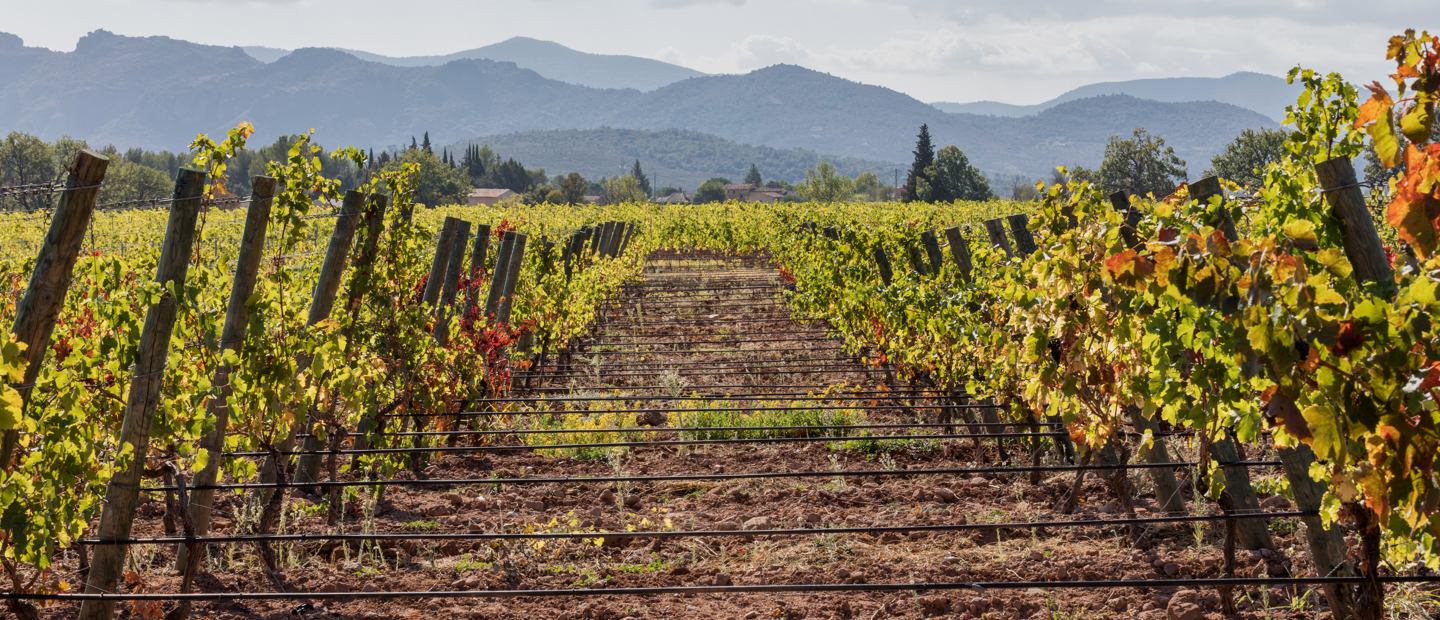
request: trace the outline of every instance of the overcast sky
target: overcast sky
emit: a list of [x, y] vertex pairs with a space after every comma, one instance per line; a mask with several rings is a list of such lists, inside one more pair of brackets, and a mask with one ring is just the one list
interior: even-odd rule
[[1216, 77], [1244, 70], [1280, 75], [1297, 64], [1323, 71], [1339, 71], [1352, 81], [1370, 81], [1389, 73], [1383, 58], [1386, 39], [1408, 27], [1440, 29], [1436, 0], [1216, 0], [1063, 0], [443, 0], [0, 0], [0, 30], [21, 36], [30, 45], [71, 52], [80, 36], [99, 28], [130, 36], [160, 35], [208, 44], [354, 48], [391, 56], [440, 55], [523, 36], [555, 41], [580, 51], [650, 57], [713, 73], [739, 73], [778, 63], [793, 63], [861, 82], [894, 88], [927, 102], [992, 100], [1020, 104], [1040, 103], [1077, 86], [1103, 81], [1182, 76]]

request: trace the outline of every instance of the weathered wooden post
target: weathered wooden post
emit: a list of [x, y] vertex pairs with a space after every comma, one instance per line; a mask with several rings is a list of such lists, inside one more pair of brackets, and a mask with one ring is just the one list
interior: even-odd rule
[[1028, 216], [1024, 214], [1014, 214], [1006, 217], [1007, 222], [1016, 242], [1016, 249], [1022, 257], [1027, 257], [1038, 249], [1033, 236], [1028, 229]]
[[882, 281], [886, 286], [890, 285], [893, 279], [893, 274], [888, 256], [882, 245], [876, 244], [873, 249], [875, 259]]
[[[1216, 224], [1216, 228], [1221, 230], [1227, 239], [1233, 241], [1239, 238], [1234, 221], [1229, 209], [1224, 206], [1223, 189], [1218, 177], [1212, 176], [1204, 178], [1189, 185], [1189, 192], [1192, 199], [1203, 204], [1208, 204], [1212, 197], [1218, 196], [1222, 198], [1220, 209], [1219, 218]], [[1242, 525], [1242, 543], [1244, 535]]]
[[[21, 384], [10, 386], [20, 394], [22, 414], [27, 408], [46, 354], [49, 350], [52, 333], [72, 279], [72, 272], [90, 222], [99, 188], [107, 171], [109, 159], [93, 151], [83, 150], [76, 154], [46, 235], [36, 260], [28, 286], [16, 309], [16, 317], [11, 333], [15, 335], [16, 341], [28, 345], [23, 355], [27, 363]], [[18, 442], [20, 429], [6, 429], [0, 439], [0, 469], [7, 469], [13, 458]]]
[[470, 312], [478, 302], [478, 280], [485, 271], [491, 231], [491, 227], [485, 224], [481, 224], [476, 227], [475, 239], [472, 250], [469, 272], [469, 286], [467, 287], [462, 314]]
[[941, 253], [936, 235], [934, 231], [925, 231], [921, 233], [921, 241], [929, 261], [930, 271], [933, 274], [939, 274], [943, 265], [943, 258]]
[[[119, 441], [123, 454], [108, 485], [96, 537], [108, 541], [122, 541], [130, 538], [142, 475], [145, 469], [151, 429], [156, 411], [178, 306], [172, 292], [183, 292], [206, 178], [204, 171], [182, 167], [178, 172], [166, 231], [157, 268], [156, 282], [167, 289], [159, 302], [148, 309], [137, 353]], [[125, 544], [95, 545], [85, 592], [93, 594], [115, 592], [128, 548]], [[79, 617], [88, 620], [109, 619], [113, 614], [115, 600], [95, 601], [82, 602]]]
[[486, 320], [493, 319], [497, 313], [500, 299], [503, 295], [516, 233], [512, 230], [504, 233], [497, 251], [495, 265], [492, 275], [489, 289], [482, 315]]
[[1136, 230], [1141, 218], [1140, 212], [1133, 207], [1126, 191], [1118, 191], [1109, 195], [1109, 199], [1113, 207], [1124, 215], [1124, 223], [1120, 229], [1122, 240], [1127, 248], [1139, 250], [1141, 245], [1138, 240]]
[[[366, 194], [352, 190], [343, 199], [340, 213], [332, 233], [313, 296], [306, 327], [313, 326], [329, 319], [343, 279], [355, 233], [366, 202]], [[323, 442], [313, 430], [313, 422], [307, 415], [301, 427], [309, 435], [302, 444], [305, 454], [299, 458], [293, 482], [316, 482], [321, 456], [315, 452], [323, 448]], [[282, 442], [280, 452], [293, 449], [295, 429], [291, 429], [291, 435]], [[297, 362], [298, 372], [305, 372], [313, 360], [307, 356]], [[262, 492], [262, 496], [268, 499], [267, 494]]]
[[423, 302], [432, 306], [437, 306], [443, 288], [445, 272], [449, 264], [449, 256], [460, 219], [452, 217], [446, 217], [437, 240], [436, 249], [426, 283], [422, 298]]
[[987, 220], [983, 223], [988, 235], [992, 247], [998, 247], [1003, 251], [1007, 260], [1013, 256], [1010, 244], [1005, 234], [1001, 219], [997, 218], [995, 219]]
[[439, 307], [433, 332], [434, 337], [443, 345], [449, 342], [449, 320], [450, 310], [454, 303], [465, 256], [465, 247], [469, 239], [470, 222], [458, 219], [450, 248]]
[[527, 238], [524, 233], [517, 233], [509, 260], [503, 295], [499, 303], [497, 318], [501, 325], [509, 325], [510, 316], [514, 294], [517, 287], [522, 265]]
[[[239, 350], [243, 343], [248, 320], [248, 302], [257, 284], [259, 266], [264, 254], [264, 243], [277, 182], [273, 177], [257, 176], [251, 179], [252, 194], [241, 239], [235, 274], [228, 302], [219, 345], [224, 350]], [[232, 367], [222, 363], [215, 371], [213, 385], [220, 387], [220, 395], [207, 403], [208, 414], [215, 417], [215, 428], [201, 439], [199, 447], [207, 452], [208, 462], [194, 478], [194, 486], [207, 487], [215, 484], [220, 468], [229, 415], [228, 401], [232, 391], [228, 377]], [[189, 512], [197, 536], [208, 536], [214, 489], [202, 488], [194, 491]], [[201, 557], [190, 558], [187, 545], [181, 545], [177, 553], [177, 569], [184, 570], [189, 562], [199, 562]]]
[[961, 234], [958, 227], [950, 227], [944, 230], [947, 238], [951, 255], [963, 279], [967, 283], [971, 282], [972, 262], [967, 242]]

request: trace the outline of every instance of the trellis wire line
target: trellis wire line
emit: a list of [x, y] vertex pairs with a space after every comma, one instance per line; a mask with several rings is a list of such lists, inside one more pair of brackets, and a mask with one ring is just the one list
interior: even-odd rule
[[939, 532], [978, 530], [1131, 525], [1136, 524], [1198, 522], [1302, 517], [1319, 515], [1319, 511], [1297, 511], [1269, 512], [1257, 511], [1248, 513], [1100, 519], [1057, 521], [883, 526], [736, 530], [585, 532], [486, 532], [376, 533], [354, 534], [347, 533], [252, 535], [240, 535], [190, 538], [175, 536], [123, 539], [81, 539], [77, 543], [92, 545], [132, 545], [169, 544], [199, 541], [210, 543], [234, 543], [267, 541], [298, 542], [337, 540], [549, 540], [615, 538], [672, 538], [764, 535], [769, 536], [801, 536], [817, 534], [845, 534]]
[[[637, 409], [560, 410], [512, 411], [471, 411], [451, 413], [424, 412], [420, 413], [385, 414], [384, 417], [425, 417], [470, 416], [483, 417], [534, 414], [542, 415], [569, 414], [628, 413], [645, 413], [654, 412], [683, 414], [692, 412], [697, 413], [739, 413], [763, 411], [863, 410], [883, 410], [909, 408], [922, 409], [979, 409], [994, 408], [990, 405], [883, 405], [831, 406], [818, 405], [814, 406], [782, 407], [665, 409], [661, 408]], [[1061, 426], [1054, 423], [1041, 423], [1045, 425]], [[991, 426], [996, 424], [980, 424], [976, 425]], [[951, 426], [962, 426], [965, 424], [954, 424]]]
[[[1031, 426], [1024, 423], [954, 423], [901, 424], [786, 426], [751, 427], [659, 427], [652, 429], [629, 428], [585, 429], [581, 431], [573, 429], [525, 429], [387, 432], [382, 433], [383, 437], [456, 436], [479, 435], [527, 435], [572, 433], [601, 434], [636, 432], [726, 432], [776, 430], [814, 430], [840, 428], [860, 429], [883, 428], [927, 428], [960, 427]], [[959, 438], [1056, 436], [1061, 433], [1016, 432], [1012, 433], [977, 433], [952, 435]], [[892, 437], [901, 438], [912, 437], [917, 439], [941, 437], [941, 435], [875, 435], [869, 436], [847, 436], [847, 440], [861, 440]], [[1150, 433], [1154, 437], [1194, 437], [1194, 431]], [[1134, 437], [1143, 437], [1144, 433], [1120, 430], [1117, 434]], [[512, 449], [547, 448], [552, 446], [536, 446], [522, 445], [506, 447]], [[296, 433], [297, 438], [314, 437], [309, 433]], [[1034, 426], [1060, 426], [1047, 423], [1039, 423]], [[261, 456], [269, 453], [255, 453]], [[316, 451], [323, 454], [329, 451]]]
[[[341, 488], [346, 487], [419, 485], [420, 486], [459, 486], [476, 484], [525, 485], [541, 484], [684, 481], [835, 477], [875, 477], [971, 474], [1004, 474], [1008, 473], [1085, 471], [1098, 470], [1176, 468], [1197, 466], [1197, 462], [1175, 462], [1169, 463], [1095, 464], [1079, 466], [1066, 465], [986, 468], [960, 468], [913, 470], [857, 470], [753, 473], [733, 474], [702, 474], [655, 476], [609, 476], [554, 478], [505, 478], [339, 481], [319, 481], [302, 483], [236, 483], [186, 487], [191, 490], [221, 490], [311, 487]], [[1212, 462], [1219, 467], [1257, 467], [1282, 465], [1281, 461], [1256, 461]], [[152, 491], [170, 491], [179, 489], [173, 486], [148, 487]]]
[[399, 591], [394, 592], [198, 593], [175, 594], [145, 593], [126, 594], [106, 593], [49, 594], [0, 592], [0, 600], [105, 601], [153, 600], [158, 601], [212, 601], [302, 599], [331, 600], [400, 598], [484, 598], [573, 597], [672, 594], [804, 592], [920, 592], [934, 590], [968, 590], [982, 593], [991, 589], [1081, 589], [1252, 586], [1300, 586], [1314, 584], [1405, 583], [1433, 582], [1437, 578], [1430, 576], [1389, 576], [1372, 579], [1365, 577], [1248, 578], [1083, 581], [981, 582], [926, 582], [867, 584], [808, 584], [720, 586], [687, 586], [585, 589], [527, 590]]
[[819, 401], [863, 399], [877, 400], [882, 397], [895, 398], [910, 398], [930, 400], [944, 398], [967, 398], [966, 394], [946, 395], [930, 395], [921, 390], [892, 392], [868, 391], [845, 394], [821, 394], [798, 392], [782, 392], [755, 394], [715, 395], [659, 396], [652, 395], [647, 396], [537, 397], [504, 397], [468, 399], [464, 398], [450, 398], [451, 402], [464, 400], [477, 403], [484, 402], [559, 402], [596, 401], [711, 400], [719, 399], [742, 400], [761, 400], [774, 397], [784, 397], [794, 400], [812, 400]]
[[[902, 439], [916, 441], [955, 438], [984, 438], [1067, 436], [1069, 433], [993, 433], [986, 434], [871, 435], [736, 439], [712, 439], [645, 441], [532, 445], [439, 446], [431, 447], [279, 451], [278, 454], [287, 456], [306, 455], [349, 455], [388, 454], [506, 452], [521, 450], [541, 450], [628, 447], [656, 447], [700, 445], [733, 445], [779, 443], [874, 441]], [[259, 457], [271, 454], [263, 451], [248, 452], [220, 453], [227, 457]], [[637, 432], [653, 432], [635, 429], [631, 429]]]

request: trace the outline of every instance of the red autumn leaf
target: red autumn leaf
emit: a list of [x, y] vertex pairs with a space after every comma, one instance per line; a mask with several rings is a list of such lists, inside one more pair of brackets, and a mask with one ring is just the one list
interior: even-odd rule
[[1364, 343], [1364, 336], [1354, 327], [1354, 321], [1346, 321], [1342, 323], [1341, 330], [1337, 338], [1337, 342], [1331, 349], [1335, 355], [1343, 356], [1356, 349]]
[[1282, 428], [1289, 434], [1301, 440], [1309, 439], [1313, 436], [1300, 410], [1291, 397], [1277, 392], [1271, 396], [1268, 405], [1266, 415], [1274, 424]]
[[1437, 243], [1436, 221], [1440, 216], [1440, 169], [1440, 145], [1429, 145], [1426, 151], [1421, 151], [1412, 144], [1407, 146], [1405, 153], [1406, 175], [1397, 182], [1395, 198], [1387, 209], [1387, 221], [1398, 229], [1401, 236], [1424, 257], [1428, 258], [1434, 253]]

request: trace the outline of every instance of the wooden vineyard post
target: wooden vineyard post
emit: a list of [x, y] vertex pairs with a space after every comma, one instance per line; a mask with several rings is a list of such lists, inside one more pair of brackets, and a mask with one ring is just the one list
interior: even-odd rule
[[[1155, 467], [1150, 469], [1150, 476], [1155, 487], [1157, 500], [1163, 512], [1173, 514], [1182, 514], [1186, 511], [1178, 482], [1172, 469]], [[1147, 430], [1152, 432], [1152, 447], [1145, 451], [1144, 457], [1148, 463], [1168, 463], [1172, 461], [1162, 437], [1158, 436], [1159, 426], [1156, 421], [1146, 416], [1138, 407], [1131, 405], [1126, 407], [1126, 411], [1136, 431], [1142, 433]]]
[[609, 223], [599, 223], [592, 227], [589, 234], [587, 246], [587, 253], [593, 256], [597, 251], [600, 245], [606, 227]]
[[[1225, 481], [1225, 494], [1229, 495], [1233, 508], [1226, 509], [1247, 513], [1258, 512], [1262, 510], [1250, 480], [1248, 467], [1241, 465], [1221, 466]], [[1248, 550], [1274, 549], [1274, 544], [1263, 519], [1246, 519], [1238, 524], [1240, 545]], [[1234, 463], [1242, 460], [1235, 441], [1229, 435], [1228, 430], [1222, 430], [1222, 435], [1210, 443], [1210, 457], [1220, 463]]]
[[948, 241], [951, 255], [958, 268], [963, 279], [967, 284], [971, 282], [972, 263], [967, 241], [961, 235], [958, 227], [950, 227], [944, 230]]
[[874, 255], [878, 270], [883, 283], [887, 286], [891, 284], [893, 277], [893, 273], [889, 259], [887, 254], [882, 246], [878, 244], [874, 246]]
[[[182, 168], [178, 171], [165, 235], [158, 264], [156, 281], [168, 289], [158, 303], [148, 308], [135, 363], [118, 445], [129, 452], [116, 465], [115, 473], [108, 484], [96, 537], [101, 540], [126, 540], [130, 539], [141, 479], [145, 469], [151, 429], [159, 402], [159, 397], [178, 305], [171, 291], [183, 292], [206, 176], [202, 170]], [[128, 548], [124, 544], [95, 545], [85, 593], [115, 593]], [[79, 617], [88, 620], [109, 619], [113, 614], [115, 600], [82, 602]]]
[[443, 345], [449, 343], [449, 317], [456, 295], [466, 252], [465, 247], [469, 240], [470, 221], [458, 220], [448, 254], [448, 264], [445, 272], [440, 302], [433, 333], [434, 337]]
[[468, 313], [475, 308], [478, 301], [478, 282], [481, 276], [486, 270], [486, 261], [488, 254], [491, 231], [491, 227], [485, 224], [479, 224], [476, 228], [474, 244], [472, 250], [469, 274], [470, 283], [467, 289], [462, 313]]
[[[1349, 577], [1354, 575], [1354, 568], [1347, 558], [1345, 544], [1338, 527], [1326, 528], [1319, 515], [1300, 517], [1306, 528], [1306, 540], [1312, 562], [1318, 575], [1327, 576]], [[1314, 453], [1308, 445], [1300, 442], [1296, 448], [1278, 448], [1277, 451], [1295, 499], [1295, 509], [1302, 511], [1319, 511], [1326, 487], [1309, 476], [1310, 465], [1314, 462]], [[1355, 597], [1354, 590], [1347, 584], [1326, 584], [1323, 588], [1334, 618], [1349, 618], [1354, 616]]]
[[943, 264], [943, 258], [939, 246], [937, 238], [934, 231], [925, 231], [921, 233], [921, 241], [928, 259], [931, 273], [938, 275], [941, 271]]
[[508, 272], [510, 257], [516, 235], [515, 231], [506, 231], [503, 236], [496, 255], [495, 265], [492, 275], [488, 294], [482, 314], [483, 319], [492, 320], [497, 313], [500, 299], [504, 292], [504, 285]]
[[1316, 165], [1316, 171], [1326, 199], [1342, 226], [1344, 251], [1353, 268], [1353, 275], [1359, 283], [1376, 287], [1378, 293], [1387, 298], [1395, 296], [1396, 288], [1392, 269], [1358, 183], [1352, 163], [1344, 157], [1338, 157]]
[[[1384, 297], [1393, 297], [1397, 291], [1393, 273], [1385, 255], [1385, 249], [1365, 204], [1352, 163], [1340, 156], [1316, 165], [1317, 175], [1325, 197], [1342, 226], [1344, 251], [1353, 268], [1352, 275], [1359, 284]], [[1300, 444], [1299, 448], [1282, 450], [1280, 455], [1300, 509], [1319, 506], [1324, 488], [1307, 475], [1315, 456], [1306, 445]], [[1322, 560], [1330, 561], [1336, 574], [1353, 573], [1354, 568], [1345, 562], [1344, 545], [1337, 528], [1322, 530], [1318, 518], [1306, 518], [1307, 533], [1317, 570], [1326, 570]], [[1368, 509], [1358, 504], [1350, 504], [1360, 540], [1360, 572], [1364, 577], [1373, 578], [1379, 575], [1379, 529]], [[1361, 583], [1353, 598], [1348, 588], [1333, 593], [1326, 587], [1327, 599], [1349, 603], [1354, 617], [1367, 619], [1383, 617], [1384, 586], [1372, 580]]]
[[1038, 249], [1033, 236], [1028, 229], [1028, 217], [1024, 214], [1015, 214], [1007, 216], [1006, 220], [1015, 239], [1016, 249], [1022, 257], [1027, 257]]
[[922, 257], [919, 249], [912, 245], [907, 245], [904, 252], [908, 255], [909, 263], [916, 274], [921, 277], [926, 277], [929, 273], [928, 268], [925, 261]]
[[[375, 194], [371, 196], [371, 208], [366, 211], [364, 220], [366, 233], [364, 244], [354, 260], [352, 278], [349, 287], [347, 309], [349, 321], [345, 328], [347, 340], [351, 334], [351, 329], [358, 320], [364, 295], [369, 291], [374, 262], [378, 255], [378, 243], [384, 227], [384, 217], [388, 200], [385, 195]], [[373, 415], [366, 415], [358, 422], [354, 443], [354, 449], [366, 449], [370, 448], [368, 434], [376, 425], [372, 419]]]
[[[51, 336], [72, 279], [72, 272], [90, 222], [99, 188], [107, 171], [109, 158], [89, 150], [82, 150], [76, 155], [34, 266], [28, 286], [16, 309], [16, 316], [12, 331], [18, 342], [28, 345], [23, 354], [27, 364], [22, 383], [10, 386], [20, 393], [22, 414], [28, 406], [33, 388], [43, 367], [43, 361], [50, 348]], [[0, 441], [0, 469], [9, 470], [21, 431], [17, 428], [5, 430]]]
[[623, 254], [629, 246], [630, 242], [638, 231], [638, 224], [631, 223], [627, 228], [627, 231], [618, 249], [617, 256]]
[[1129, 196], [1123, 190], [1110, 194], [1109, 199], [1114, 208], [1124, 214], [1125, 222], [1120, 229], [1122, 240], [1127, 248], [1138, 250], [1141, 246], [1137, 238], [1136, 227], [1140, 221], [1141, 213], [1132, 207]]
[[508, 326], [511, 312], [513, 297], [517, 287], [522, 265], [527, 238], [525, 234], [517, 233], [514, 242], [509, 260], [503, 293], [497, 309], [497, 322], [502, 325]]
[[574, 266], [573, 264], [580, 251], [584, 246], [586, 230], [582, 229], [574, 234], [566, 248], [563, 258], [564, 266], [564, 271], [567, 283], [572, 278]]
[[446, 217], [437, 240], [436, 249], [423, 294], [422, 301], [432, 306], [438, 305], [441, 292], [443, 288], [444, 277], [449, 264], [449, 256], [452, 249], [457, 227], [460, 220], [453, 217]]
[[988, 235], [990, 243], [994, 247], [999, 247], [1004, 253], [1007, 259], [1011, 258], [1013, 254], [1010, 244], [1005, 234], [1002, 222], [999, 218], [984, 221], [984, 225]]
[[[228, 302], [219, 345], [222, 349], [238, 351], [243, 343], [249, 315], [247, 303], [256, 288], [259, 267], [264, 254], [264, 243], [277, 182], [273, 177], [256, 176], [251, 179], [252, 194], [241, 239], [234, 278]], [[199, 447], [207, 452], [208, 459], [205, 466], [194, 478], [193, 485], [199, 487], [211, 486], [217, 482], [229, 417], [228, 400], [232, 392], [228, 377], [232, 368], [222, 363], [215, 371], [213, 385], [220, 387], [220, 395], [207, 403], [208, 414], [215, 417], [215, 428], [201, 439]], [[215, 493], [214, 489], [203, 488], [195, 491], [191, 499], [189, 513], [197, 536], [206, 536], [209, 531], [212, 504]], [[200, 557], [189, 558], [188, 546], [182, 544], [177, 551], [176, 569], [184, 570], [189, 562], [200, 562]]]
[[[326, 251], [326, 255], [313, 294], [306, 325], [310, 327], [329, 319], [342, 281], [342, 276], [348, 261], [348, 255], [365, 201], [365, 194], [352, 190], [346, 194]], [[314, 482], [304, 477], [313, 474], [319, 466], [320, 454], [311, 454], [302, 456], [296, 469], [295, 482]], [[274, 464], [268, 457], [261, 471], [261, 481], [266, 484], [275, 482]], [[281, 453], [292, 450], [297, 428], [292, 428], [289, 434], [277, 448]], [[322, 445], [321, 441], [311, 432], [304, 444], [306, 450], [319, 450]], [[297, 375], [306, 371], [313, 360], [306, 355], [297, 360]], [[312, 423], [308, 415], [298, 428], [310, 431]], [[262, 504], [268, 502], [272, 489], [263, 489], [260, 495], [263, 499]]]
[[1207, 177], [1189, 185], [1189, 190], [1191, 198], [1203, 204], [1208, 204], [1211, 198], [1218, 196], [1222, 196], [1222, 203], [1218, 221], [1216, 223], [1216, 228], [1221, 230], [1227, 239], [1233, 241], [1239, 238], [1233, 218], [1228, 208], [1224, 207], [1223, 200], [1223, 188], [1217, 176]]

